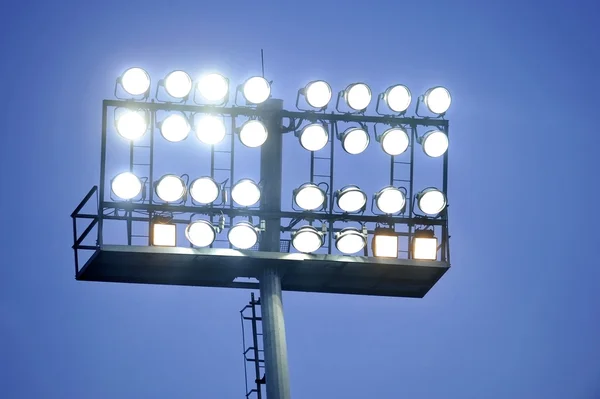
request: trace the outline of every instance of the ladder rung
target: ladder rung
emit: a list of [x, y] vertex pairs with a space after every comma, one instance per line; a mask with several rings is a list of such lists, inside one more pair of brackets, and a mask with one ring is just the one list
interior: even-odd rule
[[150, 166], [150, 164], [142, 163], [133, 163], [134, 166]]
[[133, 235], [132, 233], [131, 237], [134, 238], [150, 238], [146, 235]]
[[332, 158], [326, 157], [321, 157], [315, 156], [314, 159], [329, 160]]
[[151, 148], [151, 146], [147, 145], [133, 145], [134, 148]]
[[247, 316], [243, 317], [246, 320], [255, 320], [259, 321], [262, 320], [262, 317], [245, 317]]
[[399, 164], [410, 165], [410, 162], [398, 161], [394, 161], [394, 164]]
[[324, 175], [316, 174], [312, 176], [317, 177], [324, 177], [328, 178], [332, 176], [328, 175]]
[[399, 179], [393, 179], [394, 182], [405, 182], [409, 183], [410, 181], [411, 180]]
[[232, 169], [222, 168], [214, 168], [215, 171], [229, 171]]
[[214, 150], [215, 153], [229, 153], [230, 155], [231, 151], [223, 150], [222, 150]]

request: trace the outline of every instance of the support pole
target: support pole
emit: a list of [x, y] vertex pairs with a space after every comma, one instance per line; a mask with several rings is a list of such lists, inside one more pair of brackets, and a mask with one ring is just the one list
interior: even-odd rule
[[[263, 338], [266, 384], [267, 399], [290, 399], [289, 375], [285, 329], [283, 310], [280, 272], [276, 266], [270, 266], [264, 268], [260, 281], [260, 293], [263, 333]], [[263, 191], [261, 201], [261, 209], [276, 212], [281, 211], [282, 159], [282, 119], [279, 112], [283, 109], [283, 100], [270, 99], [259, 107], [268, 132], [268, 138], [261, 148], [261, 180], [263, 184]], [[265, 219], [265, 230], [261, 235], [260, 251], [280, 252], [280, 232], [281, 220], [277, 218]]]

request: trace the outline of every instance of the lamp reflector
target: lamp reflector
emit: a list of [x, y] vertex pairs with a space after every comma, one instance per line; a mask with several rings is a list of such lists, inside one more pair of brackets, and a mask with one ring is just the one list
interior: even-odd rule
[[371, 90], [367, 84], [361, 83], [356, 83], [348, 86], [345, 92], [345, 100], [348, 106], [352, 109], [356, 111], [361, 111], [365, 110], [368, 106], [371, 100], [372, 96]]
[[185, 233], [187, 238], [194, 246], [199, 247], [207, 247], [211, 245], [214, 241], [216, 237], [216, 233], [215, 229], [211, 223], [207, 221], [203, 220], [198, 220], [189, 224], [186, 228]]
[[431, 157], [440, 157], [447, 151], [449, 144], [448, 138], [444, 132], [437, 130], [433, 130], [428, 132], [423, 136], [422, 141], [422, 146], [425, 154]]
[[146, 118], [139, 112], [129, 110], [124, 112], [117, 118], [116, 123], [116, 127], [117, 131], [123, 138], [134, 141], [137, 140], [143, 136], [147, 130], [147, 125]]
[[328, 130], [321, 124], [317, 123], [313, 123], [306, 126], [301, 130], [299, 137], [300, 143], [302, 147], [309, 151], [316, 151], [320, 150], [325, 147], [329, 140]]
[[246, 146], [251, 148], [255, 148], [260, 146], [266, 142], [268, 136], [268, 132], [264, 124], [257, 120], [249, 120], [243, 124], [240, 130], [239, 137], [241, 142]]
[[172, 114], [167, 117], [161, 124], [160, 129], [162, 135], [167, 141], [174, 142], [179, 142], [183, 140], [188, 136], [191, 129], [190, 125], [187, 119], [183, 115], [179, 114]]
[[412, 259], [431, 260], [437, 260], [437, 247], [438, 245], [437, 238], [434, 237], [433, 231], [429, 230], [421, 231], [416, 231], [413, 237], [412, 242]]
[[297, 251], [305, 253], [309, 253], [317, 251], [323, 244], [323, 236], [315, 227], [311, 226], [303, 226], [297, 230], [294, 234], [292, 238], [292, 244]]
[[411, 101], [411, 92], [406, 86], [402, 85], [396, 85], [387, 89], [384, 95], [384, 98], [389, 108], [393, 111], [399, 113], [405, 112], [410, 105]]
[[260, 189], [256, 183], [250, 179], [242, 179], [236, 183], [233, 187], [231, 191], [231, 196], [234, 202], [241, 206], [246, 207], [252, 206], [257, 203], [260, 199], [261, 193]]
[[339, 233], [336, 239], [336, 248], [341, 252], [345, 254], [353, 254], [363, 250], [366, 244], [366, 238], [358, 229], [354, 228], [345, 228]]
[[301, 208], [305, 210], [314, 210], [322, 208], [325, 201], [325, 193], [320, 187], [315, 184], [311, 183], [305, 183], [298, 188], [295, 192], [294, 197], [296, 204]]
[[208, 204], [212, 203], [217, 200], [220, 193], [220, 188], [216, 181], [210, 177], [200, 177], [192, 182], [190, 186], [190, 194], [193, 200], [201, 204]]
[[180, 70], [176, 70], [168, 74], [164, 82], [165, 89], [170, 96], [178, 99], [182, 99], [188, 96], [191, 91], [192, 87], [192, 80], [190, 76], [185, 72]]
[[445, 196], [442, 192], [437, 189], [433, 188], [429, 188], [424, 190], [417, 195], [417, 200], [419, 209], [424, 213], [428, 215], [436, 215], [442, 211], [446, 206], [446, 200]]
[[154, 223], [153, 224], [152, 244], [155, 246], [176, 246], [176, 224]]
[[136, 197], [141, 193], [142, 189], [142, 182], [137, 176], [130, 172], [123, 172], [115, 177], [112, 181], [111, 186], [113, 193], [118, 197], [124, 200], [130, 200]]
[[222, 118], [220, 117], [209, 115], [204, 115], [198, 119], [195, 125], [196, 137], [202, 142], [209, 145], [214, 145], [220, 143], [224, 138], [226, 134], [226, 129]]
[[400, 128], [390, 128], [383, 133], [381, 137], [381, 144], [384, 151], [386, 153], [389, 155], [394, 156], [400, 155], [406, 151], [409, 145], [409, 137], [407, 133], [404, 129]]
[[227, 79], [223, 76], [217, 73], [213, 73], [203, 76], [199, 81], [197, 87], [199, 92], [202, 97], [209, 101], [224, 101], [229, 91], [229, 83]]
[[332, 95], [332, 91], [330, 86], [327, 82], [320, 80], [308, 83], [305, 88], [305, 97], [308, 104], [312, 107], [320, 109], [326, 107], [329, 103], [331, 99]]
[[445, 87], [438, 86], [428, 90], [424, 96], [424, 101], [430, 112], [440, 115], [445, 113], [449, 108], [451, 104], [451, 96], [449, 92]]
[[264, 102], [269, 98], [271, 91], [270, 84], [264, 77], [255, 76], [248, 79], [243, 85], [242, 90], [243, 95], [248, 102], [254, 104], [260, 104]]
[[138, 96], [147, 93], [150, 87], [150, 77], [148, 73], [143, 69], [138, 67], [134, 67], [126, 70], [121, 77], [121, 84], [124, 90], [129, 94], [134, 96]]
[[170, 174], [162, 177], [156, 184], [156, 194], [162, 201], [167, 202], [176, 202], [180, 200], [184, 197], [186, 191], [186, 187], [184, 181], [178, 176]]
[[374, 234], [372, 244], [372, 249], [374, 257], [382, 257], [397, 258], [398, 256], [399, 242], [398, 235], [393, 229], [381, 228], [376, 228]]
[[406, 200], [403, 192], [399, 189], [395, 187], [390, 186], [385, 188], [378, 192], [375, 196], [375, 201], [376, 205], [381, 212], [388, 214], [395, 214], [399, 212], [404, 208]]
[[257, 243], [258, 239], [258, 233], [257, 229], [248, 222], [241, 222], [229, 229], [228, 235], [228, 239], [233, 246], [237, 248], [242, 250], [251, 248]]
[[350, 213], [356, 212], [360, 210], [365, 206], [367, 199], [367, 195], [358, 187], [353, 185], [349, 185], [341, 189], [337, 194], [337, 204], [339, 208], [345, 212]]
[[356, 155], [362, 153], [368, 146], [370, 138], [368, 134], [365, 129], [359, 128], [349, 128], [343, 133], [341, 138], [342, 142], [342, 146], [344, 150], [348, 153], [352, 155]]

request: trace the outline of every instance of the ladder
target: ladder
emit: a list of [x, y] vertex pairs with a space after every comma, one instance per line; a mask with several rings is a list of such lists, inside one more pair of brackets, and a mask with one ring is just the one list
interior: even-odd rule
[[[406, 151], [402, 154], [398, 156], [390, 156], [391, 160], [390, 175], [390, 185], [396, 187], [402, 187], [406, 188], [406, 198], [405, 213], [411, 216], [413, 211], [412, 207], [413, 189], [414, 154], [414, 146], [416, 139], [416, 127], [411, 127], [409, 145]], [[399, 245], [399, 252], [409, 256], [409, 250], [403, 249]], [[412, 226], [408, 226], [408, 230], [409, 236], [412, 232]]]
[[[251, 301], [240, 311], [242, 328], [243, 349], [245, 381], [246, 392], [245, 397], [248, 399], [262, 399], [263, 395], [262, 387], [266, 381], [264, 371], [264, 350], [262, 348], [262, 333], [262, 319], [259, 313], [260, 299], [256, 300], [254, 294], [255, 293], [251, 293]], [[246, 324], [250, 324], [251, 336], [251, 342], [247, 347], [246, 332]], [[248, 378], [248, 363], [252, 363], [250, 373], [254, 376], [253, 383], [250, 384], [251, 389], [249, 389]]]
[[[144, 144], [132, 142], [130, 145], [130, 171], [139, 177], [148, 177], [148, 191], [149, 199], [153, 199], [153, 185], [152, 166], [151, 166], [153, 155], [153, 139], [154, 129], [150, 128], [148, 144]], [[142, 233], [138, 233], [133, 229], [132, 212], [127, 212], [127, 237], [128, 245], [132, 245], [134, 240], [141, 242], [136, 242], [135, 245], [151, 245], [150, 235], [152, 215], [150, 214], [146, 229]], [[139, 225], [140, 221], [134, 224]]]
[[[221, 143], [211, 146], [211, 172], [210, 176], [218, 183], [228, 180], [228, 182], [225, 188], [229, 191], [234, 183], [234, 159], [233, 155], [235, 142], [235, 136], [233, 122], [232, 125], [232, 129], [227, 131], [225, 138]], [[225, 246], [231, 249], [231, 245], [227, 239], [221, 239], [217, 238], [210, 247], [212, 248], [215, 243], [221, 243], [221, 246]], [[228, 200], [230, 208], [233, 208], [233, 203], [230, 197]], [[213, 215], [211, 218], [211, 223], [215, 224], [217, 221]], [[229, 220], [229, 225], [233, 224], [231, 217]]]

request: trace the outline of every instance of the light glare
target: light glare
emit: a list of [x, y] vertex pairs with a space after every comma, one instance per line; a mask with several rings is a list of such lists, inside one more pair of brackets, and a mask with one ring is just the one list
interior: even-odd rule
[[179, 142], [185, 139], [189, 134], [191, 128], [189, 123], [187, 119], [183, 116], [179, 114], [172, 114], [167, 117], [161, 124], [160, 129], [162, 135], [167, 141], [174, 142]]
[[243, 179], [236, 183], [233, 187], [231, 191], [231, 196], [234, 202], [241, 206], [246, 207], [252, 206], [257, 203], [260, 199], [261, 194], [260, 189], [256, 183], [249, 179]]
[[381, 257], [398, 258], [398, 236], [394, 235], [386, 234], [378, 234], [377, 231], [375, 233], [372, 247], [374, 256]]
[[372, 95], [369, 86], [363, 83], [358, 83], [350, 85], [346, 90], [345, 98], [347, 105], [351, 108], [356, 111], [361, 111], [367, 108], [371, 100]]
[[336, 240], [336, 248], [341, 252], [345, 254], [352, 254], [356, 253], [360, 251], [365, 247], [366, 243], [365, 237], [361, 233], [358, 229], [354, 228], [346, 228], [341, 231], [338, 236]]
[[243, 250], [248, 249], [252, 247], [257, 243], [258, 239], [258, 233], [254, 227], [250, 223], [246, 222], [240, 222], [229, 230], [228, 238], [231, 244], [235, 247]]
[[320, 150], [325, 147], [329, 140], [327, 129], [322, 125], [318, 123], [314, 123], [306, 126], [302, 130], [300, 134], [300, 142], [303, 148], [309, 151], [316, 151]]
[[352, 155], [356, 155], [361, 153], [368, 147], [369, 141], [369, 136], [367, 132], [363, 129], [359, 128], [349, 128], [342, 136], [342, 146], [344, 150], [348, 153]]
[[314, 210], [318, 209], [322, 207], [325, 201], [325, 193], [316, 184], [308, 183], [301, 186], [297, 191], [295, 195], [295, 200], [299, 207], [305, 210]]
[[190, 76], [186, 72], [179, 70], [170, 73], [166, 78], [164, 83], [166, 92], [172, 97], [180, 99], [184, 98], [188, 96], [192, 88], [192, 81]]
[[447, 150], [449, 145], [448, 138], [444, 132], [437, 130], [433, 131], [430, 131], [423, 136], [422, 145], [425, 154], [431, 157], [439, 157], [443, 155]]
[[124, 200], [128, 200], [132, 199], [136, 197], [141, 193], [142, 187], [142, 182], [137, 176], [130, 172], [125, 172], [116, 176], [113, 180], [111, 185], [113, 193], [120, 198]]
[[345, 212], [351, 213], [356, 212], [360, 210], [365, 206], [367, 199], [367, 195], [356, 186], [347, 186], [341, 190], [338, 194], [337, 204], [339, 208]]
[[409, 138], [407, 133], [404, 129], [398, 128], [391, 128], [384, 132], [381, 138], [381, 142], [383, 150], [388, 154], [392, 156], [396, 156], [401, 154], [405, 152], [409, 145]]
[[305, 95], [307, 103], [312, 107], [320, 109], [326, 107], [329, 103], [331, 99], [332, 95], [332, 91], [330, 86], [327, 82], [323, 81], [315, 81], [308, 84], [305, 88]]
[[436, 215], [444, 209], [446, 205], [446, 198], [442, 192], [434, 188], [430, 188], [425, 190], [419, 194], [418, 199], [418, 205], [422, 212], [428, 215]]
[[389, 108], [394, 112], [401, 113], [406, 111], [410, 105], [411, 101], [411, 95], [410, 91], [406, 86], [402, 85], [397, 85], [388, 89], [385, 94], [385, 100]]
[[216, 237], [216, 232], [213, 226], [207, 221], [202, 220], [198, 220], [193, 222], [188, 225], [185, 231], [186, 236], [193, 245], [197, 247], [207, 247], [211, 245], [214, 241]]
[[164, 175], [158, 182], [156, 186], [156, 193], [161, 200], [165, 202], [174, 202], [178, 201], [182, 199], [185, 193], [186, 189], [185, 185], [183, 181], [180, 177], [173, 175]]
[[239, 135], [241, 142], [248, 147], [253, 148], [259, 147], [266, 142], [268, 135], [267, 129], [263, 123], [257, 120], [249, 120], [241, 127]]
[[439, 86], [428, 90], [425, 95], [424, 101], [429, 110], [433, 113], [440, 115], [445, 113], [449, 108], [451, 104], [451, 96], [448, 90], [443, 87]]
[[322, 236], [317, 229], [311, 226], [303, 226], [295, 233], [292, 239], [292, 244], [296, 250], [300, 252], [307, 253], [315, 252], [322, 246], [323, 242]]
[[413, 258], [423, 260], [437, 260], [437, 239], [434, 237], [413, 237]]
[[134, 96], [138, 96], [144, 94], [149, 91], [150, 85], [150, 78], [147, 72], [143, 68], [133, 67], [135, 68], [130, 68], [124, 72], [121, 78], [121, 84], [124, 90], [129, 94]]
[[268, 81], [262, 77], [256, 76], [248, 79], [244, 84], [242, 90], [244, 96], [247, 101], [254, 104], [259, 104], [265, 102], [269, 98], [271, 89]]
[[404, 193], [399, 189], [395, 187], [390, 187], [385, 188], [376, 194], [376, 198], [375, 202], [379, 210], [386, 214], [395, 214], [399, 212], [404, 208], [406, 199]]
[[220, 101], [224, 100], [228, 93], [229, 89], [229, 84], [227, 79], [223, 76], [219, 74], [214, 73], [203, 76], [198, 83], [198, 90], [202, 97], [209, 101]]
[[172, 224], [154, 223], [153, 226], [153, 237], [152, 241], [154, 246], [176, 246], [176, 225]]
[[116, 122], [116, 127], [117, 131], [123, 138], [134, 141], [142, 137], [145, 133], [147, 129], [147, 124], [146, 119], [143, 115], [138, 112], [132, 111], [126, 111], [119, 116]]
[[190, 194], [193, 199], [197, 202], [201, 204], [209, 204], [213, 202], [218, 198], [220, 191], [218, 184], [210, 177], [202, 177], [193, 181], [190, 187]]
[[224, 138], [226, 134], [226, 130], [225, 125], [222, 118], [210, 115], [206, 115], [199, 118], [195, 125], [196, 135], [199, 140], [204, 143], [210, 145], [214, 145], [220, 143]]

